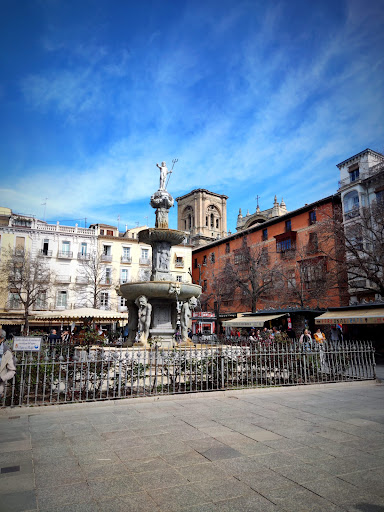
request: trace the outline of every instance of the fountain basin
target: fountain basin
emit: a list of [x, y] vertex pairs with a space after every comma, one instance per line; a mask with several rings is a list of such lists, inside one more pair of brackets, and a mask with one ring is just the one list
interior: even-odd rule
[[130, 301], [133, 301], [141, 295], [145, 295], [149, 299], [176, 299], [175, 294], [169, 294], [170, 286], [180, 285], [180, 292], [178, 295], [178, 300], [188, 300], [191, 296], [199, 297], [202, 291], [201, 286], [195, 284], [185, 283], [180, 283], [173, 281], [140, 281], [138, 282], [133, 282], [120, 285], [120, 290], [123, 297]]
[[172, 245], [178, 245], [182, 243], [186, 237], [186, 233], [182, 231], [177, 230], [165, 229], [153, 228], [149, 228], [139, 232], [139, 241], [146, 244], [151, 245], [157, 242], [166, 242]]

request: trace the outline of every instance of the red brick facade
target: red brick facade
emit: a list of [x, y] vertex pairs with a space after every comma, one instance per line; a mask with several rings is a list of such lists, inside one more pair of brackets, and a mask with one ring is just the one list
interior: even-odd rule
[[[336, 307], [348, 305], [345, 269], [336, 266], [333, 256], [336, 250], [340, 250], [338, 240], [328, 234], [332, 219], [340, 212], [340, 197], [331, 196], [279, 217], [275, 218], [204, 246], [193, 250], [193, 281], [203, 286], [202, 302], [207, 311], [216, 311], [219, 315], [263, 309], [272, 307], [276, 309], [294, 306], [316, 308]], [[251, 304], [242, 290], [237, 288], [228, 296], [220, 295], [219, 285], [213, 281], [219, 275], [226, 275], [222, 272], [228, 261], [235, 270], [241, 261], [244, 246], [263, 255], [265, 266], [278, 269], [278, 282], [274, 282], [273, 288], [259, 296], [256, 304]], [[231, 285], [224, 278], [221, 282], [221, 286]]]

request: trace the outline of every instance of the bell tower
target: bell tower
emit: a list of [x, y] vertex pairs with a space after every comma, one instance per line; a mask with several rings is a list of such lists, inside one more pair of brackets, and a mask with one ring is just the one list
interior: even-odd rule
[[176, 198], [178, 205], [178, 230], [186, 231], [190, 233], [191, 243], [196, 246], [201, 246], [212, 241], [227, 236], [227, 217], [226, 206], [227, 196], [218, 194], [204, 189], [195, 189], [186, 195]]

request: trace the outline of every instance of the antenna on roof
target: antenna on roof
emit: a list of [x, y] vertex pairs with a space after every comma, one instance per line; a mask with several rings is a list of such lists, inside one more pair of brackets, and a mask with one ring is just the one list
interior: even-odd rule
[[44, 207], [43, 221], [45, 222], [46, 211], [47, 199], [49, 198], [45, 198], [45, 202], [40, 205], [43, 205]]

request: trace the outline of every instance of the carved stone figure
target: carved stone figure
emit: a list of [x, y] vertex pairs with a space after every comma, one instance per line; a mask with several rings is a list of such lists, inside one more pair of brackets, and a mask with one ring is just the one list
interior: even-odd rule
[[166, 183], [165, 185], [167, 175], [171, 173], [173, 171], [169, 171], [166, 166], [166, 164], [164, 161], [160, 164], [162, 165], [156, 164], [156, 165], [160, 170], [160, 183], [159, 190], [166, 190]]
[[158, 262], [158, 269], [167, 271], [169, 268], [169, 261], [170, 257], [168, 244], [164, 243], [160, 243], [158, 246], [157, 250]]
[[140, 337], [139, 342], [145, 346], [147, 342], [149, 335], [149, 330], [151, 322], [152, 305], [148, 301], [146, 296], [142, 295], [135, 300], [135, 304], [137, 305], [138, 309], [138, 328], [140, 333]]
[[133, 303], [129, 302], [127, 304], [129, 314], [128, 317], [128, 329], [129, 329], [127, 342], [129, 347], [130, 346], [135, 342], [133, 341], [135, 341], [138, 328], [138, 316], [137, 309]]
[[188, 301], [183, 303], [181, 310], [180, 320], [181, 326], [181, 334], [182, 342], [188, 341], [188, 330], [191, 324], [193, 311], [197, 304], [197, 299], [192, 296]]
[[158, 208], [156, 211], [156, 218], [155, 227], [161, 229], [167, 229], [168, 227], [168, 210], [164, 208]]

